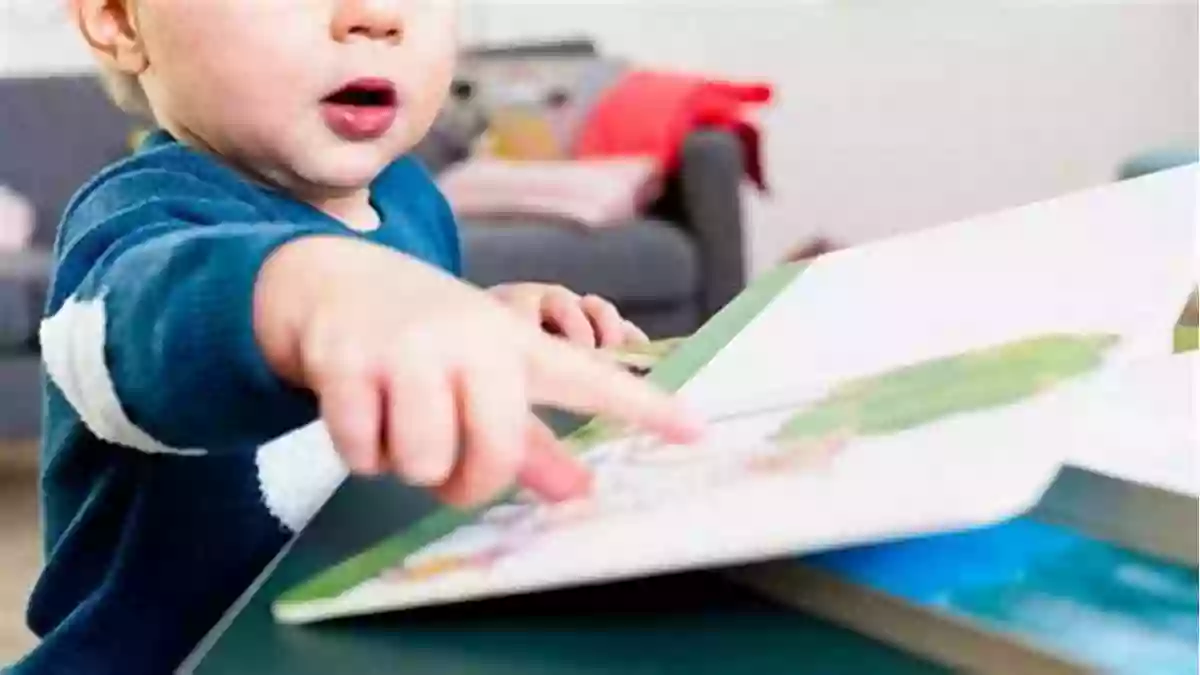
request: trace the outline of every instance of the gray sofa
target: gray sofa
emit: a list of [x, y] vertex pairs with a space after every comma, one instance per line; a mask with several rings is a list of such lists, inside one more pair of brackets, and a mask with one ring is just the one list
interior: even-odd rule
[[[743, 288], [745, 281], [742, 220], [739, 187], [742, 177], [742, 150], [734, 136], [714, 131], [698, 131], [687, 141], [681, 170], [671, 178], [665, 195], [644, 217], [619, 227], [592, 232], [549, 222], [491, 224], [477, 220], [461, 223], [467, 278], [481, 286], [514, 280], [534, 280], [563, 284], [581, 293], [596, 293], [612, 299], [624, 313], [654, 336], [680, 335], [695, 329]], [[111, 106], [90, 76], [0, 79], [0, 181], [33, 200], [38, 218], [35, 251], [18, 255], [0, 255], [0, 439], [36, 435], [39, 425], [37, 326], [41, 314], [51, 262], [48, 253], [63, 206], [76, 189], [99, 168], [125, 153], [132, 122]], [[428, 142], [417, 151], [436, 172], [446, 162]]]

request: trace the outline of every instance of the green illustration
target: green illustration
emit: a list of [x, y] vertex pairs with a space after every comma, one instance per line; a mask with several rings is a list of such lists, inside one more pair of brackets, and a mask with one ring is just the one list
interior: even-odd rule
[[856, 436], [889, 434], [933, 422], [952, 415], [1010, 404], [1098, 367], [1107, 348], [1115, 344], [1117, 338], [1107, 335], [1076, 336], [1053, 335], [1039, 337], [904, 367], [884, 374], [848, 382], [836, 388], [825, 398], [787, 422], [775, 437], [780, 440], [819, 438], [834, 433]]

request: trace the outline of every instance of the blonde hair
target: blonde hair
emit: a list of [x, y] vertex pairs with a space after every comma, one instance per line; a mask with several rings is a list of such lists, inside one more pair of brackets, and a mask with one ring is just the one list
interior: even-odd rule
[[112, 102], [125, 112], [136, 117], [151, 119], [152, 113], [148, 100], [137, 76], [132, 74], [121, 71], [107, 64], [99, 64], [100, 78], [104, 88]]

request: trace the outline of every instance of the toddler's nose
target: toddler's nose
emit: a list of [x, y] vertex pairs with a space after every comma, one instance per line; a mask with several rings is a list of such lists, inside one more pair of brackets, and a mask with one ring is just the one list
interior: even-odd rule
[[385, 41], [398, 44], [404, 37], [404, 0], [337, 0], [337, 8], [332, 27], [334, 39], [340, 42], [348, 42], [356, 37], [368, 39]]

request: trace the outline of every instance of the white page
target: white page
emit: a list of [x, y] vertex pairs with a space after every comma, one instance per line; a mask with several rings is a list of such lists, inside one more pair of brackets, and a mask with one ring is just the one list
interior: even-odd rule
[[1196, 238], [1197, 170], [1184, 168], [821, 257], [684, 389], [685, 397], [706, 412], [744, 409], [907, 363], [1045, 332], [1109, 332], [1123, 337], [1123, 358], [1171, 352], [1172, 329], [1197, 278], [1191, 255]]
[[1064, 411], [1078, 421], [1069, 430], [1070, 463], [1103, 474], [1192, 496], [1200, 496], [1200, 479], [1197, 475], [1197, 454], [1200, 450], [1200, 431], [1195, 413], [1195, 370], [1200, 367], [1200, 354], [1193, 352], [1134, 363], [1107, 371], [1104, 375], [1088, 381], [1086, 386], [1070, 385]]

